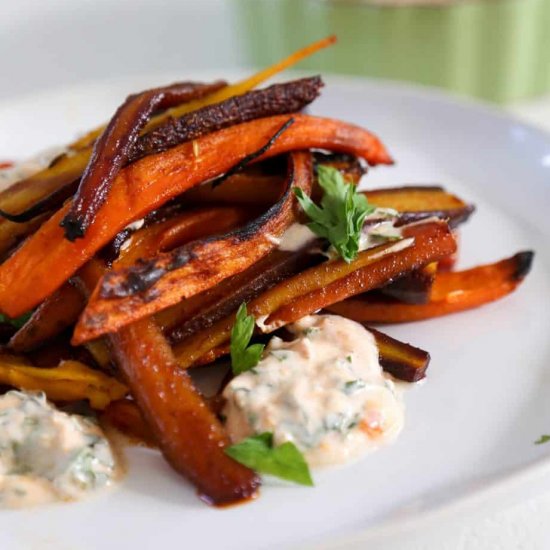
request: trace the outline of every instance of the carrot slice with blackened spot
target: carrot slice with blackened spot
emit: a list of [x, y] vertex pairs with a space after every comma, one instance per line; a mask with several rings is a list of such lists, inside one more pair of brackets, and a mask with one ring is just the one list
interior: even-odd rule
[[329, 306], [327, 310], [361, 322], [386, 323], [397, 323], [423, 320], [475, 308], [499, 299], [513, 292], [521, 283], [530, 270], [534, 254], [527, 250], [497, 263], [476, 267], [465, 271], [455, 272], [442, 272], [437, 274], [432, 290], [430, 301], [425, 304], [407, 304], [388, 299], [366, 295], [357, 297]]
[[198, 488], [200, 496], [209, 503], [217, 505], [229, 504], [249, 499], [255, 495], [261, 481], [254, 472], [234, 461], [224, 453], [224, 449], [229, 443], [228, 437], [219, 421], [208, 408], [195, 389], [188, 374], [179, 368], [170, 347], [152, 320], [143, 319], [122, 329], [109, 337], [114, 355], [133, 396], [165, 457], [172, 467], [188, 479]]
[[95, 144], [90, 160], [82, 176], [77, 192], [67, 213], [60, 224], [65, 230], [65, 237], [71, 241], [83, 237], [85, 232], [94, 219], [96, 212], [106, 199], [110, 187], [114, 179], [128, 160], [140, 132], [154, 111], [165, 109], [189, 100], [196, 92], [196, 83], [185, 82], [149, 90], [130, 96], [118, 109], [102, 134]]
[[191, 187], [221, 175], [248, 155], [264, 145], [291, 117], [295, 121], [259, 160], [295, 150], [322, 148], [355, 155], [363, 158], [372, 164], [392, 163], [391, 158], [378, 138], [369, 132], [353, 125], [329, 119], [304, 115], [282, 115], [262, 119], [221, 130], [198, 139], [199, 157], [194, 156], [192, 143], [185, 143], [158, 155], [146, 157], [122, 170], [113, 184], [108, 199], [97, 213], [97, 219], [84, 238], [72, 243], [64, 239], [59, 223], [67, 211], [67, 206], [55, 214], [5, 262], [0, 267], [0, 309], [13, 318], [33, 308], [60, 286], [80, 267], [127, 225], [159, 207]]
[[113, 331], [135, 320], [152, 314], [178, 302], [207, 290], [222, 280], [242, 271], [266, 255], [277, 246], [276, 239], [296, 220], [295, 199], [291, 187], [299, 187], [308, 195], [312, 185], [312, 161], [310, 152], [291, 152], [285, 192], [280, 200], [262, 216], [241, 228], [219, 237], [198, 241], [122, 270], [114, 270], [106, 274], [93, 294], [75, 329], [73, 342], [83, 342]]

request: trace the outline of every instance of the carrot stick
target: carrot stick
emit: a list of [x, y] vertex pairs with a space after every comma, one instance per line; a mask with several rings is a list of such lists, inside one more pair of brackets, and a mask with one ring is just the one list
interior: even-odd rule
[[[415, 240], [408, 246], [397, 250], [392, 243], [361, 252], [356, 260], [348, 264], [342, 260], [326, 262], [306, 270], [276, 285], [248, 303], [248, 312], [254, 316], [263, 331], [268, 332], [348, 297], [382, 285], [393, 278], [435, 260], [442, 255], [450, 253], [456, 244], [446, 223], [437, 221], [419, 224], [408, 229], [408, 237]], [[173, 348], [180, 367], [186, 368], [194, 364], [209, 352], [228, 341], [234, 321], [234, 313], [179, 343]]]
[[191, 143], [185, 143], [161, 154], [147, 157], [122, 170], [114, 183], [108, 200], [98, 212], [96, 220], [84, 238], [74, 243], [65, 240], [59, 224], [67, 210], [68, 205], [55, 214], [14, 254], [0, 266], [0, 310], [14, 318], [34, 307], [59, 287], [81, 266], [128, 224], [138, 219], [191, 187], [222, 174], [267, 143], [271, 138], [291, 117], [295, 121], [258, 160], [294, 150], [314, 148], [323, 148], [357, 155], [372, 163], [390, 163], [391, 159], [380, 140], [366, 130], [338, 121], [305, 115], [285, 116], [257, 120], [210, 134]]
[[217, 237], [195, 242], [162, 254], [123, 270], [113, 270], [106, 274], [95, 289], [75, 329], [73, 343], [81, 343], [98, 337], [103, 334], [114, 331], [131, 322], [152, 314], [178, 302], [183, 298], [189, 298], [212, 287], [222, 280], [242, 271], [266, 255], [277, 246], [275, 240], [297, 219], [294, 210], [295, 200], [292, 187], [301, 188], [306, 194], [310, 194], [313, 176], [310, 152], [296, 152], [291, 154], [285, 192], [280, 200], [263, 215], [243, 227]]
[[533, 258], [533, 253], [528, 251], [519, 253], [510, 258], [489, 265], [479, 266], [462, 272], [442, 272], [437, 274], [432, 290], [430, 301], [425, 304], [409, 304], [367, 296], [358, 296], [327, 307], [329, 311], [360, 322], [395, 323], [419, 321], [475, 308], [499, 299], [514, 291], [529, 272]]

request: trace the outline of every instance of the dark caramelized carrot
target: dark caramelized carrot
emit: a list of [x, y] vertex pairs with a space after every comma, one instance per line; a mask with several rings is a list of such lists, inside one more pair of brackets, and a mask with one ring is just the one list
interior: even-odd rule
[[159, 329], [152, 320], [143, 319], [122, 329], [109, 337], [114, 355], [133, 396], [165, 457], [172, 467], [192, 482], [197, 488], [201, 497], [209, 503], [219, 505], [230, 504], [254, 497], [261, 481], [254, 472], [234, 461], [224, 453], [224, 447], [228, 445], [229, 441], [220, 423], [195, 390], [188, 374], [179, 368], [170, 348]]
[[78, 317], [84, 308], [85, 302], [81, 292], [70, 283], [65, 283], [61, 288], [51, 295], [35, 310], [30, 318], [15, 334], [9, 342], [9, 347], [16, 352], [27, 352], [32, 351], [59, 334], [65, 329], [76, 323]]
[[208, 289], [224, 279], [242, 271], [266, 255], [276, 247], [276, 240], [296, 219], [294, 194], [291, 188], [300, 187], [309, 195], [312, 183], [312, 165], [310, 152], [297, 152], [290, 155], [289, 169], [284, 193], [280, 201], [259, 218], [240, 228], [221, 236], [191, 243], [125, 269], [112, 271], [106, 274], [93, 294], [75, 329], [73, 343], [83, 342], [115, 330], [133, 321], [151, 314]]
[[69, 210], [60, 224], [65, 230], [65, 237], [71, 241], [82, 237], [94, 218], [97, 211], [106, 199], [111, 184], [121, 169], [127, 162], [140, 132], [154, 111], [162, 110], [187, 101], [196, 96], [196, 89], [203, 84], [184, 82], [164, 87], [152, 89], [130, 96], [118, 109], [104, 131], [95, 144], [88, 164], [82, 175], [79, 187]]
[[415, 382], [425, 377], [426, 370], [430, 361], [430, 354], [421, 349], [400, 341], [370, 327], [365, 327], [374, 335], [378, 349], [380, 363], [383, 369], [393, 375], [395, 378], [409, 382]]
[[518, 253], [512, 257], [493, 264], [480, 266], [461, 272], [441, 272], [436, 275], [429, 302], [425, 304], [406, 304], [394, 300], [364, 295], [331, 305], [327, 310], [360, 322], [385, 323], [394, 323], [419, 321], [478, 307], [495, 300], [502, 298], [516, 289], [530, 270], [534, 254], [528, 251]]
[[[456, 243], [447, 223], [440, 221], [436, 221], [413, 225], [403, 230], [404, 238], [415, 239], [411, 246], [391, 252], [392, 244], [370, 249], [360, 253], [356, 261], [348, 264], [339, 259], [334, 267], [327, 264], [326, 269], [316, 273], [313, 268], [299, 275], [303, 280], [294, 282], [293, 294], [296, 293], [296, 297], [287, 296], [284, 303], [267, 318], [266, 323], [274, 328], [295, 321], [308, 314], [336, 303], [346, 298], [381, 286], [388, 281], [447, 255], [455, 251]], [[271, 291], [275, 300], [279, 301], [276, 288]]]
[[[434, 221], [416, 225], [407, 229], [408, 237], [415, 239], [408, 247], [392, 250], [392, 243], [361, 252], [356, 259], [348, 264], [342, 260], [336, 260], [319, 264], [283, 281], [260, 295], [248, 304], [248, 312], [261, 322], [264, 332], [268, 332], [348, 297], [380, 286], [391, 279], [419, 267], [453, 251], [455, 246], [453, 237], [446, 223], [441, 221]], [[207, 353], [228, 341], [234, 321], [234, 313], [175, 345], [174, 352], [181, 367], [186, 368], [192, 365]]]
[[[12, 317], [16, 317], [37, 305], [61, 285], [80, 267], [127, 225], [162, 205], [191, 187], [220, 175], [266, 143], [291, 117], [285, 115], [262, 119], [221, 130], [198, 139], [194, 148], [191, 143], [185, 143], [160, 154], [147, 157], [125, 168], [117, 177], [109, 194], [109, 199], [99, 210], [96, 223], [91, 227], [84, 238], [72, 243], [64, 239], [59, 223], [67, 211], [67, 206], [55, 214], [5, 262], [0, 267], [0, 310]], [[372, 134], [356, 126], [329, 119], [304, 115], [293, 115], [294, 122], [261, 158], [266, 158], [294, 150], [320, 148], [350, 153], [363, 158], [372, 164], [391, 163], [391, 158], [381, 142]]]

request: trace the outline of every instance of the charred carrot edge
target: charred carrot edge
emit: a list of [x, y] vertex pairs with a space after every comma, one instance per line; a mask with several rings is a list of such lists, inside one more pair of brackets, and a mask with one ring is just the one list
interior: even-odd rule
[[[221, 424], [198, 393], [188, 375], [178, 367], [170, 347], [161, 332], [152, 319], [143, 319], [124, 328], [108, 337], [110, 347], [121, 373], [149, 428], [168, 463], [196, 486], [202, 499], [211, 504], [222, 505], [251, 499], [256, 493], [261, 481], [254, 472], [229, 458], [222, 449], [230, 443]], [[96, 284], [105, 269], [101, 263], [94, 259], [78, 272], [82, 286], [89, 292]]]
[[413, 346], [409, 344], [398, 340], [368, 326], [366, 328], [374, 335], [378, 349], [380, 364], [385, 371], [391, 374], [396, 378], [408, 382], [415, 382], [420, 380], [425, 377], [430, 360], [430, 354], [422, 349]]
[[97, 211], [106, 198], [110, 185], [121, 169], [127, 162], [141, 130], [145, 125], [154, 111], [168, 108], [195, 98], [205, 87], [202, 83], [183, 82], [149, 90], [128, 97], [124, 103], [118, 108], [105, 130], [94, 144], [90, 159], [82, 175], [78, 189], [74, 197], [70, 208], [60, 225], [65, 229], [65, 237], [72, 241], [83, 237], [84, 233], [93, 220]]
[[[377, 254], [376, 249], [367, 250], [364, 254], [366, 262], [357, 269], [351, 272], [341, 264], [341, 278], [314, 278], [305, 276], [301, 284], [297, 286], [300, 294], [286, 302], [267, 318], [265, 325], [268, 330], [273, 330], [279, 326], [293, 322], [310, 313], [338, 302], [348, 297], [382, 286], [387, 280], [392, 279], [439, 259], [454, 251], [456, 247], [456, 243], [447, 223], [440, 221], [435, 221], [411, 226], [403, 231], [404, 238], [413, 240], [413, 245], [405, 247], [406, 240], [396, 242], [396, 246], [400, 244], [404, 247], [392, 253], [392, 244], [388, 245]], [[324, 284], [319, 284], [322, 280]]]
[[[289, 170], [285, 192], [281, 200], [263, 215], [245, 226], [222, 236], [192, 243], [127, 269], [107, 273], [95, 290], [75, 329], [73, 343], [81, 343], [117, 329], [135, 320], [147, 316], [187, 298], [209, 289], [224, 279], [242, 271], [256, 262], [276, 247], [275, 241], [296, 218], [292, 187], [300, 187], [309, 195], [312, 182], [312, 165], [310, 152], [297, 152], [290, 155]], [[113, 293], [105, 294], [106, 289], [111, 289]]]
[[[208, 105], [218, 103], [232, 97], [243, 94], [279, 73], [291, 67], [320, 50], [333, 45], [336, 41], [336, 35], [331, 35], [308, 45], [296, 51], [287, 57], [272, 65], [239, 82], [229, 85], [222, 89], [209, 94], [205, 97], [168, 110], [152, 119], [145, 128], [146, 132], [155, 128], [170, 118], [178, 118], [186, 114]], [[90, 146], [93, 142], [103, 131], [105, 127], [103, 126], [90, 132], [85, 136], [71, 145], [72, 149], [80, 149]]]
[[[0, 267], [0, 310], [12, 317], [20, 315], [38, 304], [70, 277], [73, 273], [128, 224], [160, 206], [187, 189], [221, 174], [264, 144], [290, 117], [282, 116], [257, 120], [213, 133], [197, 140], [200, 153], [196, 158], [192, 144], [187, 143], [155, 156], [147, 157], [124, 169], [115, 180], [108, 200], [98, 212], [97, 222], [88, 232], [85, 238], [74, 243], [66, 242], [59, 224], [67, 208], [55, 214], [5, 262]], [[290, 151], [315, 147], [347, 152], [364, 158], [372, 163], [392, 162], [381, 142], [372, 134], [355, 126], [336, 121], [304, 115], [294, 115], [294, 124], [273, 144], [262, 159]]]
[[156, 319], [159, 324], [172, 344], [180, 342], [184, 339], [203, 330], [236, 310], [242, 302], [248, 302], [264, 291], [278, 283], [322, 261], [322, 256], [311, 253], [311, 248], [318, 243], [312, 242], [308, 246], [296, 251], [275, 250], [267, 256], [254, 264], [244, 271], [223, 281], [208, 291], [195, 296], [157, 314]]
[[380, 293], [406, 303], [417, 304], [427, 303], [430, 299], [431, 290], [434, 282], [439, 262], [432, 262], [397, 279], [391, 283], [379, 289]]
[[37, 348], [76, 322], [85, 305], [82, 293], [70, 283], [66, 283], [46, 299], [35, 311], [29, 319], [10, 340], [9, 348], [17, 352], [28, 352]]
[[525, 251], [497, 263], [476, 267], [462, 272], [443, 272], [437, 274], [432, 290], [432, 295], [429, 303], [416, 305], [399, 303], [400, 302], [377, 300], [367, 296], [360, 296], [329, 306], [327, 310], [360, 322], [383, 323], [397, 323], [419, 321], [475, 308], [499, 299], [513, 292], [521, 283], [530, 270], [534, 255], [532, 251]]
[[[435, 260], [442, 255], [450, 253], [456, 245], [446, 222], [429, 222], [410, 227], [409, 237], [415, 241], [405, 248], [395, 249], [393, 244], [387, 244], [362, 252], [355, 261], [348, 264], [342, 260], [337, 260], [320, 264], [282, 282], [261, 294], [248, 304], [248, 311], [257, 319], [257, 323], [264, 332], [268, 332], [343, 299], [381, 285], [387, 280]], [[206, 353], [228, 341], [234, 320], [234, 313], [175, 345], [174, 352], [181, 367], [186, 368], [192, 365]]]

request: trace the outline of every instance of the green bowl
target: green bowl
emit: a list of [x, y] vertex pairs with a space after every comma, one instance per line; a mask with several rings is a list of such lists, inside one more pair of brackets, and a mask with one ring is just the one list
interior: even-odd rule
[[332, 33], [337, 34], [339, 41], [335, 46], [303, 62], [299, 68], [408, 81], [445, 88], [463, 94], [503, 103], [539, 95], [550, 90], [550, 0], [455, 0], [444, 5], [392, 6], [373, 1], [287, 0], [235, 0], [249, 62], [255, 65], [266, 65], [310, 42]]

